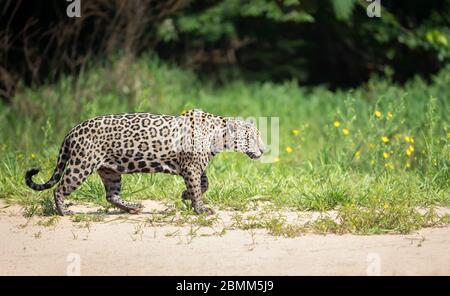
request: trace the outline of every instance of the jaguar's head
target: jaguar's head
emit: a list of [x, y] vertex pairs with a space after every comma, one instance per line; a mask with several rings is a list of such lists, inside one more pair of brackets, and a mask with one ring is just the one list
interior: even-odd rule
[[226, 147], [237, 152], [241, 152], [246, 154], [252, 159], [257, 159], [261, 157], [266, 150], [266, 147], [262, 140], [261, 135], [254, 123], [242, 120], [234, 119], [229, 119], [227, 123], [227, 128]]

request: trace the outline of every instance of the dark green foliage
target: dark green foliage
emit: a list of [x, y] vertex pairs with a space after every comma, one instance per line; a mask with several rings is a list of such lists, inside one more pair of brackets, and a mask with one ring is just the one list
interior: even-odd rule
[[352, 86], [367, 80], [374, 73], [385, 74], [403, 82], [418, 73], [428, 75], [437, 71], [447, 62], [450, 55], [450, 32], [448, 28], [450, 20], [450, 1], [429, 2], [419, 1], [381, 1], [381, 18], [369, 18], [366, 12], [369, 2], [353, 0], [324, 1], [296, 0], [272, 1], [268, 0], [248, 1], [229, 0], [231, 1], [196, 1], [161, 24], [162, 43], [158, 47], [158, 53], [167, 58], [176, 58], [210, 75], [212, 71], [238, 69], [247, 77], [265, 80], [274, 80], [295, 79], [308, 84], [326, 83], [332, 86]]
[[67, 1], [24, 1], [0, 0], [0, 95], [3, 101], [10, 103], [20, 80], [30, 84], [56, 81], [64, 73], [82, 73], [86, 65], [105, 62], [110, 54], [119, 54], [131, 59], [145, 52], [157, 52], [159, 56], [176, 62], [222, 82], [236, 76], [262, 80], [286, 80], [294, 79], [304, 84], [327, 84], [333, 87], [354, 86], [366, 81], [375, 73], [386, 75], [402, 83], [416, 74], [421, 74], [426, 77], [442, 68], [448, 61], [450, 54], [450, 0], [438, 1], [407, 0], [402, 1], [386, 0], [381, 1], [381, 18], [369, 18], [365, 10], [370, 3], [364, 0], [243, 0], [202, 0], [182, 0], [166, 1], [146, 0], [124, 1], [97, 0], [83, 1], [80, 19], [69, 19], [66, 14]]

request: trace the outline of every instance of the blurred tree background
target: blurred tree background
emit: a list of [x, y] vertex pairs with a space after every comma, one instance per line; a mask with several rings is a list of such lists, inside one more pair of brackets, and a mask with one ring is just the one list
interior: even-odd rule
[[417, 74], [427, 78], [445, 66], [450, 57], [450, 0], [435, 1], [411, 0], [381, 0], [381, 17], [368, 17], [366, 9], [374, 1], [358, 0], [226, 0], [170, 0], [166, 1], [144, 0], [81, 0], [81, 18], [69, 18], [65, 11], [71, 2], [59, 0], [35, 1], [13, 0], [0, 0], [0, 97], [7, 105], [14, 95], [17, 84], [21, 81], [30, 86], [53, 82], [63, 75], [81, 73], [87, 65], [107, 63], [111, 55], [118, 55], [130, 61], [145, 53], [151, 52], [163, 59], [194, 70], [201, 76], [210, 78], [219, 83], [235, 78], [270, 81], [294, 80], [303, 85], [323, 84], [333, 89], [358, 86], [374, 75], [383, 75], [401, 84]]

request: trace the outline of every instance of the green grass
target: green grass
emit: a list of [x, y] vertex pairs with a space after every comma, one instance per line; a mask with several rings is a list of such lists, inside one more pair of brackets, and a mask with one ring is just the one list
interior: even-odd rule
[[[59, 146], [70, 128], [84, 119], [103, 114], [137, 111], [178, 115], [183, 109], [198, 108], [211, 113], [229, 116], [274, 116], [280, 119], [280, 154], [276, 163], [268, 164], [252, 161], [245, 156], [235, 153], [223, 153], [214, 159], [208, 169], [210, 188], [204, 199], [216, 208], [243, 211], [251, 209], [260, 202], [269, 202], [274, 211], [281, 209], [312, 211], [336, 210], [340, 217], [338, 223], [325, 220], [318, 221], [313, 228], [320, 232], [361, 233], [407, 232], [418, 228], [445, 223], [449, 219], [427, 218], [417, 212], [418, 208], [432, 209], [437, 206], [450, 207], [449, 181], [450, 133], [450, 68], [445, 69], [428, 84], [417, 78], [402, 86], [375, 77], [362, 87], [353, 90], [332, 92], [322, 87], [308, 88], [299, 87], [294, 81], [279, 84], [233, 81], [218, 86], [198, 79], [189, 71], [177, 69], [150, 57], [144, 57], [129, 66], [115, 59], [107, 66], [92, 66], [78, 77], [64, 77], [57, 83], [35, 88], [19, 87], [11, 106], [0, 105], [0, 197], [10, 203], [17, 203], [24, 206], [26, 216], [45, 216], [54, 215], [51, 191], [35, 192], [25, 186], [23, 176], [28, 168], [37, 166], [43, 168], [36, 181], [45, 182], [50, 176], [54, 167]], [[154, 199], [172, 203], [178, 211], [189, 211], [179, 197], [184, 187], [182, 179], [174, 176], [136, 174], [124, 176], [123, 197], [130, 200]], [[73, 201], [92, 202], [108, 207], [99, 177], [94, 174], [68, 199]], [[274, 233], [296, 233], [294, 227], [286, 230], [275, 221], [268, 223], [260, 220], [260, 224]]]

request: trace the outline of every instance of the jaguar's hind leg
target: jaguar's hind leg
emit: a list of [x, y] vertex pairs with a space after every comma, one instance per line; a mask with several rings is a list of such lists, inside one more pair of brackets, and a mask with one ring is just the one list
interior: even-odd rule
[[73, 213], [72, 211], [68, 210], [67, 205], [64, 204], [64, 198], [70, 194], [70, 192], [64, 190], [63, 186], [58, 186], [54, 191], [54, 197], [56, 210], [60, 216], [68, 215], [72, 215]]
[[106, 197], [109, 202], [120, 209], [129, 212], [127, 213], [135, 214], [141, 212], [144, 207], [140, 204], [130, 203], [125, 201], [120, 198], [121, 184], [121, 175], [111, 170], [105, 169], [99, 169], [98, 173], [100, 176], [105, 187], [106, 193]]
[[61, 182], [58, 186], [54, 191], [54, 197], [56, 209], [59, 214], [63, 216], [66, 215], [70, 215], [74, 213], [66, 208], [68, 207], [64, 203], [65, 197], [69, 195], [79, 187], [87, 178], [91, 174], [92, 170], [90, 169], [85, 169], [83, 170], [73, 165], [69, 165], [66, 170], [63, 177]]

